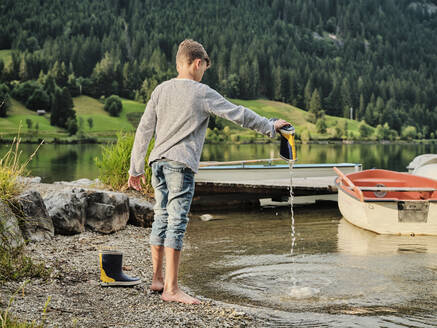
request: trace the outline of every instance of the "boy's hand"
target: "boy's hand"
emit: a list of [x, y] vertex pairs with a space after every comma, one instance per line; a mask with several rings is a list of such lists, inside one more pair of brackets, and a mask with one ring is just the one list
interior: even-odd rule
[[142, 181], [144, 185], [146, 182], [145, 176], [143, 173], [142, 175], [136, 176], [129, 176], [128, 183], [128, 187], [132, 187], [134, 189], [141, 192], [142, 188], [140, 181]]
[[292, 124], [282, 119], [279, 119], [275, 121], [274, 126], [275, 130], [278, 131], [279, 131], [279, 129], [287, 125], [291, 125]]

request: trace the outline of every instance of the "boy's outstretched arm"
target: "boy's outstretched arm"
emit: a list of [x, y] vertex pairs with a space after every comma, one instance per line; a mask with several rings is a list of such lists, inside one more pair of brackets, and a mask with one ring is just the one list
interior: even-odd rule
[[259, 115], [253, 111], [243, 106], [239, 106], [232, 103], [227, 100], [215, 90], [208, 87], [205, 92], [206, 106], [206, 110], [211, 114], [213, 114], [231, 121], [243, 127], [251, 129], [268, 136], [275, 137], [277, 131], [282, 127], [290, 123], [281, 119], [268, 119]]
[[144, 169], [145, 163], [145, 159], [150, 141], [154, 133], [156, 124], [156, 117], [154, 96], [152, 92], [151, 98], [147, 104], [144, 114], [143, 114], [137, 129], [134, 142], [131, 153], [128, 186], [140, 191], [142, 189], [140, 181], [145, 182]]

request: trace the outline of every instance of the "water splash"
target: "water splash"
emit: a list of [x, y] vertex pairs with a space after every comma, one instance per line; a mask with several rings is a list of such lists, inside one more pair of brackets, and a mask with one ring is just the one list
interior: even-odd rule
[[320, 293], [320, 289], [316, 288], [306, 287], [302, 287], [294, 286], [290, 289], [289, 296], [296, 299], [304, 299], [317, 297]]

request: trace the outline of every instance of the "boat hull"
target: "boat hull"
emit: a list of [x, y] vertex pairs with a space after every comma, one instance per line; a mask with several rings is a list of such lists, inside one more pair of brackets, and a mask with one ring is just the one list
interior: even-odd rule
[[408, 222], [400, 220], [400, 216], [399, 204], [405, 204], [406, 201], [366, 201], [362, 202], [339, 188], [338, 199], [338, 203], [340, 211], [345, 219], [349, 222], [361, 228], [380, 234], [418, 235], [437, 235], [437, 202], [428, 202], [428, 212], [425, 220], [420, 217], [415, 223], [413, 218]]
[[[405, 193], [405, 189], [412, 188], [420, 188], [422, 185], [417, 185], [411, 186], [412, 183], [405, 174], [390, 171], [378, 170], [368, 170], [346, 176], [359, 188], [365, 190], [372, 189], [371, 191], [364, 191], [364, 197], [361, 199], [349, 188], [341, 183], [341, 178], [337, 178], [336, 182], [338, 189], [338, 204], [340, 211], [345, 219], [349, 222], [361, 228], [380, 234], [417, 235], [437, 235], [437, 200], [435, 196], [436, 192], [425, 192], [421, 191], [417, 192], [418, 197], [413, 197], [416, 193], [409, 190]], [[403, 182], [403, 192], [393, 191], [388, 191], [386, 198], [381, 191], [378, 198], [378, 191], [374, 191], [373, 186], [381, 186], [378, 181], [389, 183], [388, 181], [396, 181], [392, 183], [399, 185]], [[436, 188], [435, 181], [426, 181], [425, 178], [414, 178], [414, 183], [422, 183], [425, 188]], [[396, 187], [389, 187], [385, 190], [396, 189]], [[430, 195], [426, 198], [422, 195]], [[404, 198], [400, 197], [404, 194]]]

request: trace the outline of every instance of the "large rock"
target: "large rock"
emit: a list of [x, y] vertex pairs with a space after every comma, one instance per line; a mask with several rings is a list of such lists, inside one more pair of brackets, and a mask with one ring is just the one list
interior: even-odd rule
[[111, 233], [125, 228], [129, 218], [129, 199], [125, 194], [113, 192], [88, 191], [87, 199], [86, 220], [86, 225], [93, 230], [102, 233]]
[[17, 218], [11, 209], [8, 204], [0, 200], [0, 246], [9, 248], [15, 248], [20, 246], [24, 244], [24, 240], [21, 232]]
[[55, 230], [55, 233], [69, 235], [80, 233], [85, 231], [86, 211], [87, 196], [84, 189], [66, 188], [60, 191], [54, 191], [49, 193], [43, 198], [49, 214], [52, 219]]
[[147, 200], [131, 197], [129, 200], [130, 214], [128, 223], [136, 226], [145, 227], [151, 227], [153, 222], [154, 218], [153, 204], [147, 201]]
[[62, 185], [75, 187], [82, 188], [96, 188], [100, 187], [104, 188], [106, 186], [97, 178], [93, 180], [92, 180], [85, 178], [83, 178], [78, 180], [72, 181], [57, 181], [52, 184], [57, 185]]
[[53, 238], [54, 232], [54, 226], [40, 193], [34, 190], [28, 190], [17, 197], [18, 202], [23, 216], [23, 223], [21, 227], [25, 238], [30, 241], [40, 241]]

